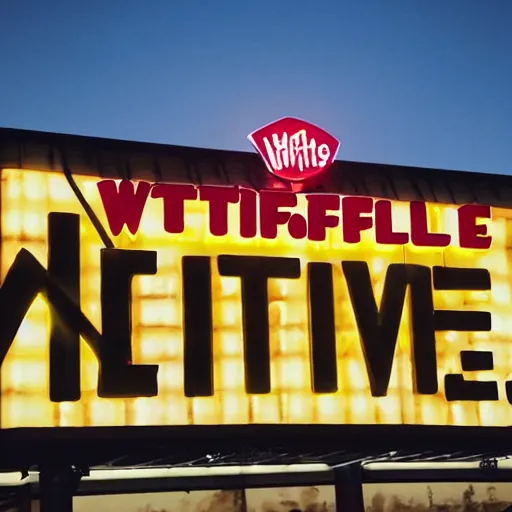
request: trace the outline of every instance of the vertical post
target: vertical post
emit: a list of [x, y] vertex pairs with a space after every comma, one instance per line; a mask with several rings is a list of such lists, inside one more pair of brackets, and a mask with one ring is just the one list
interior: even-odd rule
[[[17, 497], [19, 504], [19, 512], [31, 512], [32, 508], [32, 499], [31, 486], [28, 480], [25, 484], [18, 487]], [[22, 478], [26, 478], [24, 474]], [[28, 471], [27, 474], [28, 477]]]
[[61, 466], [41, 466], [39, 474], [40, 508], [40, 512], [73, 512], [73, 497], [82, 474], [72, 466], [63, 465]]
[[336, 508], [337, 512], [364, 512], [364, 506], [362, 480], [362, 465], [358, 462], [339, 467], [334, 467], [336, 502]]

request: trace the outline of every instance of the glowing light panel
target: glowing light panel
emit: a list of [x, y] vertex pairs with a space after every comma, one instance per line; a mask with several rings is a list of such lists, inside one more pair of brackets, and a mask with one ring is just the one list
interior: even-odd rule
[[[162, 425], [280, 423], [512, 425], [512, 407], [505, 398], [504, 384], [512, 372], [512, 334], [508, 327], [512, 319], [510, 250], [512, 221], [507, 212], [495, 209], [488, 229], [494, 243], [489, 250], [376, 245], [369, 232], [363, 232], [360, 244], [344, 245], [338, 229], [331, 229], [325, 242], [293, 239], [282, 225], [277, 239], [243, 239], [239, 235], [237, 204], [229, 205], [231, 232], [219, 238], [209, 234], [207, 204], [197, 201], [186, 205], [186, 225], [184, 233], [172, 235], [163, 231], [161, 203], [148, 202], [136, 237], [124, 231], [114, 239], [118, 248], [158, 250], [158, 274], [133, 279], [133, 362], [159, 365], [159, 395], [151, 398], [121, 399], [99, 399], [96, 392], [98, 364], [90, 349], [82, 342], [82, 397], [79, 402], [51, 403], [48, 392], [48, 307], [39, 297], [30, 309], [5, 360], [1, 374], [1, 427]], [[185, 398], [183, 388], [183, 344], [180, 264], [182, 255], [217, 255], [221, 253], [300, 257], [303, 265], [312, 260], [332, 262], [335, 266], [335, 295], [337, 346], [338, 393], [315, 395], [311, 390], [306, 278], [270, 281], [269, 290], [272, 390], [269, 395], [247, 396], [244, 384], [240, 280], [220, 276], [213, 265], [215, 396], [206, 398]], [[435, 308], [451, 309], [480, 309], [492, 312], [493, 331], [482, 333], [450, 332], [436, 334], [440, 391], [435, 396], [423, 396], [413, 394], [409, 319], [403, 314], [388, 396], [372, 399], [359, 339], [345, 281], [341, 278], [340, 261], [348, 259], [366, 261], [370, 266], [376, 298], [380, 301], [385, 271], [390, 262], [488, 268], [492, 278], [491, 292], [434, 291]], [[25, 246], [46, 268], [47, 248], [47, 216], [51, 211], [81, 214], [81, 307], [96, 327], [100, 329], [100, 240], [62, 174], [4, 168], [1, 183], [1, 272], [3, 280], [18, 251]], [[499, 402], [446, 402], [443, 386], [444, 374], [460, 372], [460, 350], [493, 350], [495, 369], [478, 374], [479, 380], [498, 380], [500, 387]], [[433, 229], [457, 235], [454, 207], [428, 204], [429, 222]], [[107, 225], [96, 184], [98, 178], [77, 176], [76, 182], [102, 222]], [[394, 226], [407, 232], [408, 216], [401, 213], [408, 205], [393, 202]], [[306, 206], [300, 197], [299, 208]]]

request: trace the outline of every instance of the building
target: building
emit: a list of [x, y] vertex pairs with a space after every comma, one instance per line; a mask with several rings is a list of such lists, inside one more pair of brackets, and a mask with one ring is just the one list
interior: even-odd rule
[[[474, 505], [490, 511], [509, 504], [502, 488], [511, 473], [492, 461], [509, 453], [512, 412], [511, 278], [512, 181], [505, 176], [336, 161], [337, 141], [317, 128], [309, 140], [298, 120], [283, 120], [305, 139], [271, 139], [283, 126], [275, 123], [251, 135], [259, 154], [209, 150], [5, 129], [0, 130], [1, 207], [0, 256], [2, 321], [0, 325], [0, 469], [32, 476], [17, 486], [7, 477], [6, 496], [41, 503], [41, 511], [71, 510], [73, 494], [208, 490], [211, 494], [188, 506], [207, 511], [213, 500], [226, 510], [273, 510], [287, 512], [316, 503], [314, 510], [332, 510], [335, 493], [337, 510], [392, 508], [378, 491], [363, 500], [363, 485], [414, 482], [425, 484], [422, 503], [394, 501], [395, 510], [450, 507], [449, 498], [436, 499], [437, 482], [462, 482], [452, 508]], [[100, 473], [108, 469], [150, 467], [145, 473]], [[147, 511], [153, 504], [136, 505], [133, 496], [126, 503]], [[264, 494], [261, 488], [299, 488]], [[398, 462], [437, 465], [397, 467]], [[458, 466], [438, 466], [449, 459]]]

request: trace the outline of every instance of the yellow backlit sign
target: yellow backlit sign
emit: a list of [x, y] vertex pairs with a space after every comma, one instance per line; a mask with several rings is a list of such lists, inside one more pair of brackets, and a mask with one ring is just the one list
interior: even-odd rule
[[[114, 240], [117, 248], [158, 251], [157, 275], [135, 276], [132, 289], [132, 351], [134, 364], [158, 365], [158, 396], [135, 398], [100, 398], [97, 393], [98, 367], [97, 358], [84, 341], [81, 347], [81, 397], [79, 401], [54, 403], [49, 399], [49, 308], [40, 296], [30, 308], [3, 363], [1, 375], [1, 427], [164, 425], [212, 424], [280, 423], [512, 425], [512, 408], [505, 395], [505, 382], [509, 380], [512, 366], [512, 336], [506, 326], [512, 319], [509, 253], [511, 220], [506, 211], [494, 210], [487, 226], [493, 243], [489, 250], [462, 249], [455, 244], [436, 248], [376, 244], [370, 231], [362, 231], [360, 243], [345, 244], [337, 229], [328, 230], [325, 241], [292, 238], [284, 226], [278, 226], [278, 238], [240, 237], [238, 204], [229, 204], [229, 232], [223, 236], [213, 236], [208, 228], [207, 203], [196, 201], [187, 202], [184, 231], [173, 235], [165, 231], [162, 222], [162, 203], [150, 200], [147, 204], [136, 236], [124, 230]], [[357, 321], [347, 280], [343, 278], [342, 261], [367, 262], [377, 305], [380, 301], [389, 265], [399, 263], [426, 266], [489, 269], [492, 286], [490, 290], [432, 290], [435, 310], [486, 311], [492, 314], [492, 330], [479, 332], [436, 331], [438, 390], [434, 395], [415, 393], [410, 312], [411, 297], [408, 292], [386, 396], [372, 396]], [[300, 258], [302, 270], [311, 262], [332, 263], [336, 343], [337, 391], [330, 393], [313, 393], [312, 384], [307, 272], [302, 271], [297, 279], [269, 279], [268, 286], [271, 370], [271, 390], [264, 394], [247, 394], [244, 370], [241, 278], [221, 276], [216, 257], [222, 254]], [[3, 169], [1, 189], [1, 263], [2, 281], [21, 248], [27, 249], [46, 269], [48, 254], [48, 215], [53, 212], [80, 214], [80, 244], [81, 310], [101, 333], [100, 270], [102, 242], [62, 173]], [[186, 397], [184, 390], [183, 306], [182, 256], [212, 256], [213, 351], [214, 355], [213, 397]], [[461, 351], [493, 351], [494, 370], [464, 373], [467, 380], [498, 381], [499, 401], [446, 401], [444, 375], [461, 373]], [[449, 233], [455, 242], [458, 235], [456, 207], [427, 204], [428, 222], [433, 231]], [[104, 226], [108, 226], [95, 177], [76, 177], [77, 184]], [[396, 231], [410, 232], [408, 203], [393, 202], [393, 225]], [[301, 196], [296, 210], [306, 216], [306, 203]]]

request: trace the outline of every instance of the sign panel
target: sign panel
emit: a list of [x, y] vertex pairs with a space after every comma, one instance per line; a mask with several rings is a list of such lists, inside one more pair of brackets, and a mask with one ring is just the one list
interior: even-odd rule
[[322, 175], [334, 162], [341, 143], [324, 130], [310, 123], [290, 117], [286, 117], [273, 122], [251, 133], [248, 138], [263, 159], [269, 171], [279, 178], [294, 183], [308, 181]]
[[512, 425], [512, 398], [507, 393], [512, 363], [510, 251], [510, 213], [485, 207], [393, 202], [368, 198], [242, 190], [235, 187], [198, 187], [181, 185], [99, 181], [96, 177], [76, 176], [76, 183], [107, 233], [98, 232], [62, 174], [4, 168], [1, 178], [1, 289], [2, 325], [0, 331], [1, 388], [1, 427], [165, 425], [275, 423]]

